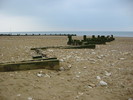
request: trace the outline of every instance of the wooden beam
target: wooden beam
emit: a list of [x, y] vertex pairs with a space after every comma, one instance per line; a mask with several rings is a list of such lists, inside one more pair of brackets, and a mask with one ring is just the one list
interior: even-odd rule
[[49, 59], [44, 59], [32, 60], [24, 61], [16, 62], [2, 63], [0, 65], [0, 72], [7, 71], [16, 71], [25, 70], [40, 69], [46, 69], [55, 70], [59, 70], [59, 60], [55, 58], [47, 58]]

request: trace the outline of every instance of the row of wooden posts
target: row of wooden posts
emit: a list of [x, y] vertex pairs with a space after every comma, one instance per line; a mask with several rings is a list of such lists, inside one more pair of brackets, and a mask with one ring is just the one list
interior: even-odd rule
[[15, 34], [17, 35], [11, 34], [0, 34], [0, 36], [76, 36], [76, 34]]
[[106, 44], [106, 42], [110, 42], [116, 39], [114, 37], [113, 35], [109, 36], [110, 35], [106, 36], [102, 35], [103, 36], [98, 35], [97, 37], [94, 35], [93, 34], [91, 38], [87, 38], [87, 36], [85, 35], [83, 36], [83, 40], [73, 40], [71, 35], [68, 36], [68, 40], [67, 44], [70, 45], [84, 45], [97, 44]]

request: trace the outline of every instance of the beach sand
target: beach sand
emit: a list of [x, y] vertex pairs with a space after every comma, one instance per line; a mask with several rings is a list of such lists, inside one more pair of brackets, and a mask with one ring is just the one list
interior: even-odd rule
[[[50, 57], [56, 57], [60, 60], [60, 64], [62, 71], [48, 70], [44, 69], [32, 70], [23, 71], [5, 72], [0, 72], [0, 100], [128, 100], [133, 99], [133, 38], [125, 37], [117, 37], [116, 40], [106, 44], [107, 45], [96, 45], [96, 49], [49, 49], [43, 51]], [[15, 61], [30, 60], [35, 53], [29, 49], [33, 47], [56, 46], [60, 46], [66, 45], [67, 41], [67, 37], [63, 36], [0, 36], [0, 63], [7, 62]], [[42, 73], [42, 76], [38, 76], [38, 73]], [[77, 37], [82, 38], [83, 37]]]

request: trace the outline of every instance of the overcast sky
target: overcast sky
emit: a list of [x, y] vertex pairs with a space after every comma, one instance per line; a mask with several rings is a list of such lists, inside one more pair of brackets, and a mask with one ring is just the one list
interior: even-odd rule
[[11, 32], [20, 31], [133, 31], [133, 0], [0, 0], [0, 32], [6, 32], [13, 31]]

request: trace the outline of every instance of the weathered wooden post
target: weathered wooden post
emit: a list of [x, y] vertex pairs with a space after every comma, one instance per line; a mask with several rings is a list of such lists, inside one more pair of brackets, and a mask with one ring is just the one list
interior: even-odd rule
[[113, 35], [110, 36], [113, 38]]
[[111, 37], [111, 41], [115, 40], [114, 36], [112, 34]]
[[70, 35], [68, 35], [68, 40], [67, 44], [70, 45], [72, 44], [72, 36]]
[[85, 36], [84, 34], [83, 39], [85, 42], [87, 38], [86, 39], [86, 35]]
[[95, 37], [95, 35], [92, 35], [93, 40]]
[[100, 38], [100, 36], [99, 34], [97, 38]]

